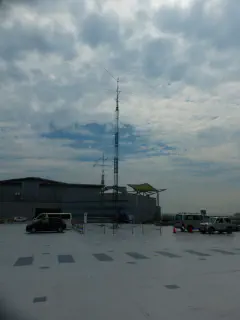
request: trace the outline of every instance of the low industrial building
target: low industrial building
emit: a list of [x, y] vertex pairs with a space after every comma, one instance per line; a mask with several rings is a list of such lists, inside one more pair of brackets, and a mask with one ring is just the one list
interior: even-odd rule
[[[107, 193], [114, 188], [108, 187], [103, 188], [102, 185], [88, 184], [74, 184], [33, 177], [6, 180], [0, 181], [0, 218], [6, 219], [21, 216], [31, 218], [42, 212], [72, 212], [73, 220], [80, 221], [82, 220], [85, 212], [87, 212], [89, 221], [105, 219], [112, 219], [116, 212], [116, 203], [114, 200], [113, 193]], [[160, 215], [159, 192], [166, 190], [166, 189], [157, 190], [148, 184], [140, 185], [129, 185], [133, 192], [129, 192], [126, 187], [119, 187], [119, 192], [117, 205], [120, 210], [129, 214], [134, 217], [135, 222], [140, 222], [149, 221]], [[151, 196], [156, 195], [156, 198]]]

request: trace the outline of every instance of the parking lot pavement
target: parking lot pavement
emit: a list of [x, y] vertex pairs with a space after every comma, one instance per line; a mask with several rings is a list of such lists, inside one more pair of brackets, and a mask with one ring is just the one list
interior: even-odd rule
[[73, 230], [62, 233], [25, 234], [24, 225], [0, 225], [0, 292], [6, 303], [7, 308], [13, 310], [18, 314], [25, 314], [28, 319], [100, 319], [175, 319], [232, 319], [239, 319], [240, 269], [240, 233], [229, 235], [208, 235], [181, 233], [173, 234], [170, 227], [163, 228], [160, 234], [159, 227], [147, 226], [135, 226], [134, 231], [130, 225], [121, 227], [114, 235], [110, 225], [105, 228], [95, 225], [88, 225], [85, 235]]

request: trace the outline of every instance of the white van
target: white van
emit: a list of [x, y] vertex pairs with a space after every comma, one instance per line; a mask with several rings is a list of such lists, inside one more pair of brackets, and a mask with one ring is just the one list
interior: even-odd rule
[[189, 231], [192, 229], [200, 229], [200, 226], [201, 222], [206, 221], [208, 221], [209, 217], [203, 215], [198, 213], [180, 213], [175, 216], [175, 222], [174, 224], [175, 228], [180, 229], [181, 229], [182, 232], [186, 230]]
[[40, 214], [33, 219], [33, 220], [44, 219], [48, 218], [49, 217], [56, 217], [60, 218], [66, 223], [67, 229], [71, 229], [72, 227], [72, 214], [70, 213], [42, 213]]

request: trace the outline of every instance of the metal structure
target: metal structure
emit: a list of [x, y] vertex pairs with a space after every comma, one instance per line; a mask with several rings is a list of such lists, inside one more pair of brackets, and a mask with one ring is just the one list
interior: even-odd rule
[[116, 99], [115, 119], [115, 132], [114, 137], [115, 135], [114, 144], [114, 197], [116, 213], [116, 217], [118, 214], [118, 207], [119, 189], [118, 191], [119, 185], [119, 93], [120, 95], [119, 86], [119, 77], [117, 80]]
[[128, 184], [128, 186], [132, 188], [136, 194], [141, 194], [145, 196], [157, 195], [157, 206], [159, 206], [160, 205], [159, 200], [159, 193], [168, 190], [166, 189], [157, 189], [153, 187], [149, 184], [148, 183], [144, 183], [142, 184]]
[[[105, 185], [105, 167], [108, 166], [105, 162], [105, 161], [109, 159], [106, 156], [106, 159], [104, 154], [103, 152], [101, 159], [100, 157], [94, 164], [93, 167], [100, 166], [101, 166], [101, 177], [102, 193], [103, 193]], [[99, 164], [99, 161], [101, 161], [101, 164]]]
[[160, 200], [159, 194], [162, 192], [166, 191], [168, 189], [157, 189], [147, 183], [142, 183], [144, 184], [128, 184], [128, 186], [132, 188], [134, 193], [136, 194], [136, 209], [138, 206], [138, 199], [139, 195], [141, 195], [149, 197], [153, 195], [156, 195], [157, 205], [157, 211], [158, 209], [157, 215], [160, 221], [161, 217], [161, 213]]
[[114, 194], [113, 192], [114, 197], [113, 199], [115, 203], [115, 207], [116, 217], [118, 216], [118, 212], [119, 188], [119, 96], [121, 91], [119, 89], [119, 78], [116, 79], [108, 70], [104, 68], [107, 73], [115, 80], [117, 84], [116, 93], [116, 100], [115, 119], [115, 123], [114, 142], [114, 183], [113, 188]]

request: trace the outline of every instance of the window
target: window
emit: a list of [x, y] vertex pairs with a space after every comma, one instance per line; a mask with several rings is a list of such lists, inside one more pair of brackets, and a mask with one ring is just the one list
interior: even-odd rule
[[38, 219], [42, 219], [41, 220], [46, 218], [46, 214], [40, 214], [41, 215], [37, 216]]
[[231, 220], [229, 218], [225, 218], [225, 222], [227, 223], [231, 223]]
[[194, 217], [193, 215], [193, 220], [199, 220], [197, 221], [202, 220], [202, 216], [200, 215], [195, 215]]
[[177, 221], [181, 221], [182, 219], [182, 215], [181, 214], [177, 214], [175, 218]]
[[53, 213], [49, 214], [50, 217], [55, 218], [60, 218], [61, 216], [61, 214], [57, 213], [55, 213], [51, 214]]
[[186, 215], [185, 218], [185, 220], [193, 220], [193, 215]]
[[61, 218], [66, 220], [69, 219], [70, 219], [70, 214], [63, 214], [62, 213]]

